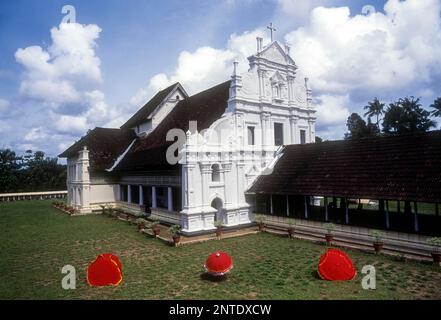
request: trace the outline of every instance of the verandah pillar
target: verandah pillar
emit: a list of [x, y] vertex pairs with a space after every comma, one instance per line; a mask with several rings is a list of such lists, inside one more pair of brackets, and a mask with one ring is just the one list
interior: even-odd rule
[[143, 187], [142, 185], [139, 185], [139, 204], [140, 206], [144, 204], [144, 200]]
[[131, 189], [131, 185], [128, 185], [127, 188], [128, 192], [127, 190], [128, 197], [127, 201], [128, 203], [132, 203], [132, 196]]
[[419, 232], [418, 214], [418, 210], [417, 203], [415, 200], [414, 205], [414, 230], [415, 232]]
[[345, 223], [348, 224], [349, 224], [349, 213], [348, 208], [349, 210], [348, 199], [346, 198], [344, 198], [345, 215]]
[[304, 215], [305, 219], [308, 219], [308, 209], [307, 196], [304, 196]]
[[325, 221], [329, 221], [328, 206], [328, 200], [326, 196], [324, 196], [324, 200], [325, 214]]
[[286, 195], [286, 215], [289, 216], [289, 210], [290, 212], [289, 203], [289, 195]]
[[152, 208], [157, 208], [156, 190], [156, 186], [152, 186]]
[[168, 211], [173, 211], [173, 194], [172, 187], [168, 187]]
[[386, 229], [389, 229], [390, 228], [389, 215], [389, 203], [387, 199], [385, 203], [386, 204], [385, 209], [385, 213], [386, 225]]

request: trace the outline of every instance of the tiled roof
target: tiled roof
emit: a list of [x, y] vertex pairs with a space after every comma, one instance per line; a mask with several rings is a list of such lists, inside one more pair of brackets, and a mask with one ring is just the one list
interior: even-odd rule
[[120, 127], [123, 129], [127, 129], [135, 127], [141, 123], [147, 120], [148, 117], [158, 106], [173, 90], [179, 83], [176, 83], [160, 91], [151, 99], [140, 109], [125, 123]]
[[89, 151], [90, 167], [90, 171], [102, 171], [110, 167], [118, 157], [119, 155], [123, 153], [134, 139], [135, 139], [136, 135], [133, 130], [102, 128], [98, 127], [92, 130], [91, 130], [83, 137], [58, 156], [63, 158], [70, 157], [74, 157], [78, 156], [78, 152], [83, 149], [86, 145]]
[[432, 132], [400, 136], [337, 141], [299, 145], [292, 145], [286, 146], [281, 157], [275, 165], [272, 174], [260, 176], [247, 192], [254, 193], [308, 195], [318, 195], [377, 199], [404, 200], [427, 202], [441, 202], [441, 130]]
[[125, 171], [151, 169], [165, 169], [171, 167], [166, 160], [166, 150], [173, 142], [166, 141], [167, 132], [171, 129], [182, 129], [185, 133], [189, 128], [189, 121], [197, 121], [197, 129], [200, 131], [209, 127], [215, 121], [220, 118], [226, 109], [229, 96], [229, 92], [230, 80], [211, 88], [180, 101], [156, 128], [147, 136], [138, 140], [115, 169]]

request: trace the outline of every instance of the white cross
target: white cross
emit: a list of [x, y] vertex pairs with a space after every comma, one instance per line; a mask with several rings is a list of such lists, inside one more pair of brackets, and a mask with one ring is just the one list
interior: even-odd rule
[[273, 28], [273, 24], [271, 22], [268, 27], [267, 25], [267, 27], [270, 31], [271, 38], [271, 42], [273, 42], [273, 33], [276, 33], [274, 32], [278, 30], [274, 27]]

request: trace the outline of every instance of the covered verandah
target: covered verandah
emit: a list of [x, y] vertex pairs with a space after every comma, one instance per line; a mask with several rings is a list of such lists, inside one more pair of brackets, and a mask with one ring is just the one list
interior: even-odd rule
[[252, 204], [253, 213], [277, 217], [288, 217], [313, 221], [330, 222], [337, 224], [401, 232], [435, 236], [441, 236], [441, 220], [438, 203], [430, 203], [407, 200], [365, 199], [353, 197], [341, 197], [329, 195], [325, 196], [318, 196], [287, 194], [276, 194], [259, 193], [247, 195], [248, 203]]

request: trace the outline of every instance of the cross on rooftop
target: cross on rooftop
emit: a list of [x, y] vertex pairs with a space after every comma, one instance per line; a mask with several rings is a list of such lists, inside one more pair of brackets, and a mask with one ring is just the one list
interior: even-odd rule
[[276, 33], [274, 32], [278, 30], [274, 27], [273, 26], [272, 21], [267, 27], [270, 31], [271, 38], [271, 42], [273, 42], [273, 33]]

